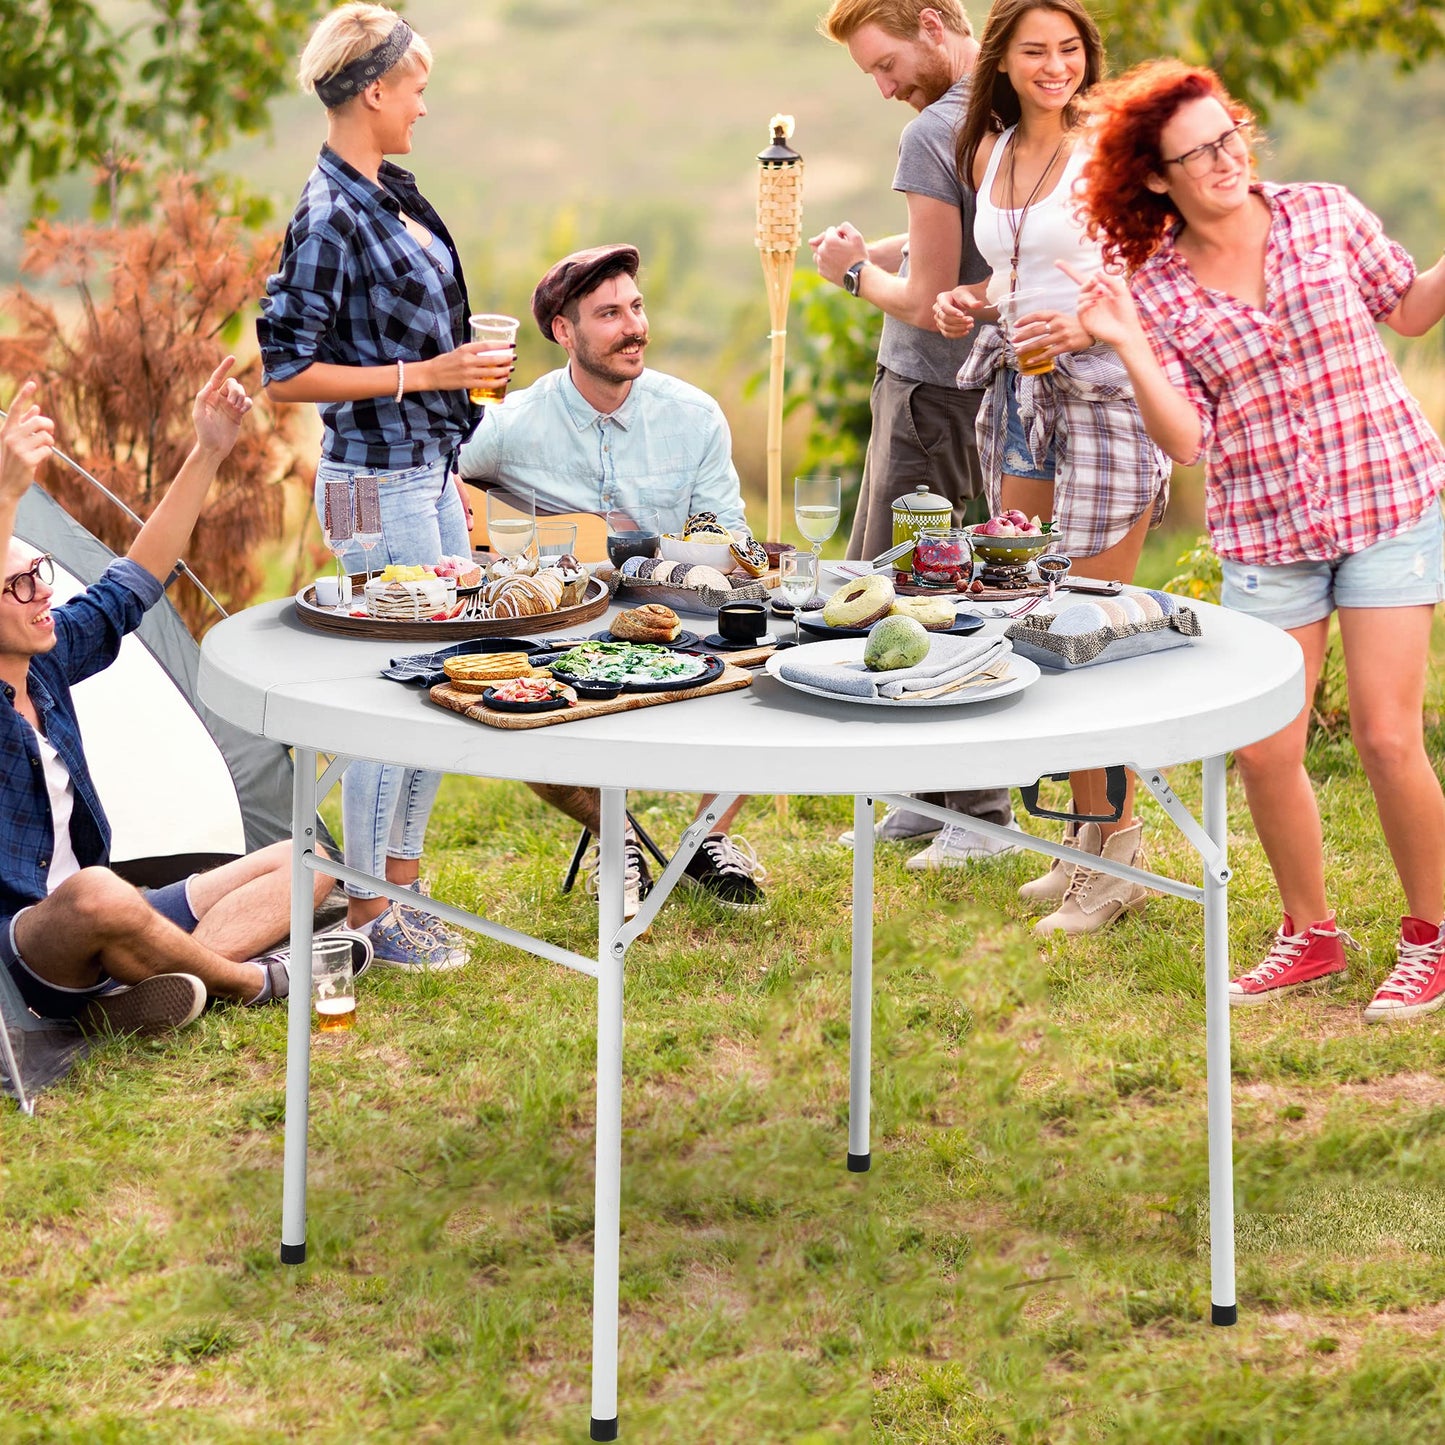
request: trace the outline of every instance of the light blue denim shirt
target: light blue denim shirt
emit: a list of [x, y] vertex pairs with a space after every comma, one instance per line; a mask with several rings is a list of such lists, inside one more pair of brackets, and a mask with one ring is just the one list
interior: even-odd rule
[[490, 407], [461, 451], [461, 476], [533, 493], [541, 511], [601, 513], [647, 506], [658, 509], [663, 532], [678, 533], [689, 514], [712, 510], [729, 530], [747, 531], [738, 475], [732, 463], [730, 430], [718, 404], [701, 390], [668, 375], [646, 369], [633, 383], [624, 404], [610, 414], [598, 413], [579, 393], [565, 366]]

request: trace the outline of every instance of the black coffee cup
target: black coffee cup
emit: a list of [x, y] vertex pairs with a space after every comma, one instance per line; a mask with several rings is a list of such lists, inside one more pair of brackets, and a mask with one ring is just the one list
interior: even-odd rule
[[763, 603], [752, 601], [736, 601], [722, 604], [717, 613], [718, 633], [728, 643], [749, 644], [758, 642], [765, 634], [767, 626], [767, 613]]

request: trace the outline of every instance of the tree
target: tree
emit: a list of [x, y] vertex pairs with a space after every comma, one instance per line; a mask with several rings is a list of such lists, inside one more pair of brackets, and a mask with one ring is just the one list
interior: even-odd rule
[[1265, 116], [1272, 102], [1301, 99], [1315, 84], [1326, 66], [1340, 56], [1380, 51], [1392, 55], [1406, 70], [1445, 50], [1445, 0], [1354, 0], [1346, 5], [1333, 0], [1106, 0], [1094, 6], [1115, 71], [1149, 58], [1170, 54], [1217, 70], [1228, 89]]
[[[0, 341], [0, 372], [14, 385], [27, 376], [39, 380], [45, 409], [56, 421], [57, 447], [74, 457], [143, 519], [151, 514], [194, 441], [190, 414], [194, 396], [239, 333], [241, 313], [261, 290], [275, 254], [275, 239], [258, 240], [220, 210], [207, 187], [172, 178], [153, 199], [157, 214], [151, 224], [122, 227], [37, 221], [30, 230], [22, 269], [75, 290], [81, 319], [73, 326], [45, 301], [20, 288], [10, 308], [19, 332]], [[256, 548], [282, 535], [286, 480], [309, 481], [311, 468], [298, 457], [303, 411], [292, 406], [275, 413], [261, 397], [215, 483], [186, 555], [200, 579], [228, 605], [246, 605], [263, 583]], [[125, 514], [61, 462], [52, 460], [41, 475], [42, 486], [114, 551], [126, 552], [137, 528]], [[198, 592], [182, 584], [173, 599], [195, 634], [218, 619]], [[234, 373], [253, 396], [259, 391], [260, 361], [255, 357]]]
[[89, 166], [100, 168], [99, 182], [113, 186], [133, 158], [150, 167], [163, 160], [193, 169], [237, 136], [265, 129], [270, 102], [289, 81], [299, 40], [316, 14], [315, 0], [143, 0], [123, 13], [141, 16], [123, 27], [116, 26], [117, 7], [100, 0], [0, 0], [0, 186], [23, 175], [42, 204], [55, 177]]

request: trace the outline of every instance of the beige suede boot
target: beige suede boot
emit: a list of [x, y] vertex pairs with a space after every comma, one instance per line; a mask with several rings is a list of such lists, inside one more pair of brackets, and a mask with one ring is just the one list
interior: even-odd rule
[[[1055, 858], [1050, 868], [1044, 875], [1024, 883], [1018, 890], [1019, 897], [1031, 903], [1056, 903], [1064, 897], [1074, 870], [1074, 863]], [[1071, 822], [1067, 824], [1062, 841], [1065, 847], [1076, 848], [1079, 825]]]
[[[1059, 908], [1035, 924], [1034, 931], [1039, 937], [1058, 932], [1074, 936], [1100, 931], [1119, 919], [1124, 913], [1141, 908], [1149, 893], [1145, 887], [1088, 867], [1081, 861], [1074, 869], [1072, 878]], [[1137, 867], [1145, 866], [1141, 821], [1102, 840], [1099, 825], [1087, 822], [1080, 827], [1076, 844], [1081, 854], [1090, 854]]]

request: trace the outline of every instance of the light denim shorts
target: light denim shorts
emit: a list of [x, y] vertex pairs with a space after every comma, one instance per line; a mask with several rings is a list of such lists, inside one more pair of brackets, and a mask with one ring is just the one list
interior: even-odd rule
[[1252, 615], [1284, 629], [1300, 628], [1328, 617], [1335, 608], [1396, 608], [1433, 605], [1445, 599], [1445, 525], [1439, 502], [1431, 504], [1417, 525], [1357, 552], [1331, 560], [1259, 566], [1222, 559], [1221, 603], [1227, 608]]
[[1007, 368], [1003, 374], [1003, 390], [1006, 409], [1006, 428], [1002, 466], [1005, 473], [1019, 478], [1053, 482], [1056, 474], [1055, 446], [1051, 438], [1045, 458], [1038, 464], [1033, 460], [1021, 421], [1017, 393], [1020, 378], [1019, 373]]

